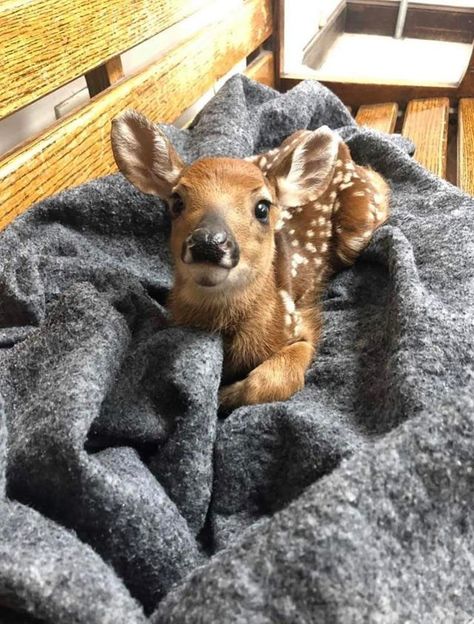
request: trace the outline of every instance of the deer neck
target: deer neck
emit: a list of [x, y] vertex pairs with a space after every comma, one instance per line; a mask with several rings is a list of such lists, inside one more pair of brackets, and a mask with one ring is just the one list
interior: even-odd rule
[[256, 277], [251, 284], [243, 289], [229, 293], [224, 292], [204, 294], [187, 285], [177, 276], [176, 280], [169, 298], [168, 307], [176, 324], [183, 325], [189, 325], [210, 331], [217, 331], [229, 336], [237, 334], [253, 324], [257, 324], [261, 331], [265, 332], [266, 316], [270, 323], [271, 318], [268, 313], [272, 308], [272, 302], [277, 299], [277, 285], [274, 271], [272, 266], [268, 273]]

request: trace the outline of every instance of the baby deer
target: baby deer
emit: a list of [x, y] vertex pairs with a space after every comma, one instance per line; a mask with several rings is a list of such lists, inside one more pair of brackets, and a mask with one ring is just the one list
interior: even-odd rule
[[185, 164], [159, 128], [134, 111], [126, 111], [113, 121], [112, 143], [115, 159], [120, 170], [140, 190], [166, 200], [172, 220], [171, 249], [174, 260], [175, 280], [168, 304], [174, 323], [221, 332], [224, 347], [223, 386], [220, 391], [220, 404], [229, 407], [287, 399], [304, 386], [304, 375], [312, 360], [321, 330], [320, 294], [328, 278], [335, 270], [352, 264], [369, 241], [373, 233], [388, 217], [388, 186], [379, 174], [352, 161], [349, 149], [336, 133], [324, 126], [314, 131], [301, 130], [288, 137], [279, 148], [244, 160], [231, 158], [203, 158], [189, 165]]

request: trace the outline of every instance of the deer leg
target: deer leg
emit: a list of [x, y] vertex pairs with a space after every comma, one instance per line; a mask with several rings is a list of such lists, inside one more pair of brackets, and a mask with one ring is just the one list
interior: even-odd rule
[[307, 341], [299, 341], [284, 347], [250, 372], [244, 380], [222, 387], [219, 393], [220, 405], [227, 408], [233, 408], [244, 405], [286, 400], [296, 392], [304, 387], [304, 374], [311, 362], [314, 352], [314, 345]]

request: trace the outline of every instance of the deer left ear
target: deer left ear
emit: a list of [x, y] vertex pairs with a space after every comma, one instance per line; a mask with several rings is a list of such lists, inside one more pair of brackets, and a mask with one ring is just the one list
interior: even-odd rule
[[127, 110], [113, 120], [112, 124], [111, 139], [113, 154], [118, 167], [128, 180], [143, 192], [156, 195], [163, 199], [168, 199], [181, 174], [184, 164], [168, 139], [160, 129], [141, 114], [132, 110]]
[[338, 135], [325, 125], [314, 131], [299, 131], [286, 139], [277, 152], [270, 152], [268, 158], [264, 155], [253, 160], [267, 177], [273, 178], [279, 203], [287, 207], [294, 207], [303, 205], [318, 198], [326, 190], [332, 179], [337, 159], [340, 140]]

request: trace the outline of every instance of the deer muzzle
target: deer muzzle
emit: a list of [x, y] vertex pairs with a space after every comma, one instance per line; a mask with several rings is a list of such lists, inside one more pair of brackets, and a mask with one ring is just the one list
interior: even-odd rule
[[181, 257], [183, 263], [187, 264], [195, 281], [202, 286], [214, 286], [226, 279], [230, 270], [237, 266], [240, 256], [239, 247], [231, 231], [222, 217], [217, 214], [208, 214], [200, 221], [195, 229], [191, 232], [183, 243]]
[[185, 264], [198, 263], [205, 263], [231, 269], [237, 265], [239, 260], [239, 248], [232, 233], [227, 227], [225, 221], [218, 215], [210, 215], [205, 217], [184, 241], [182, 249], [182, 259]]

